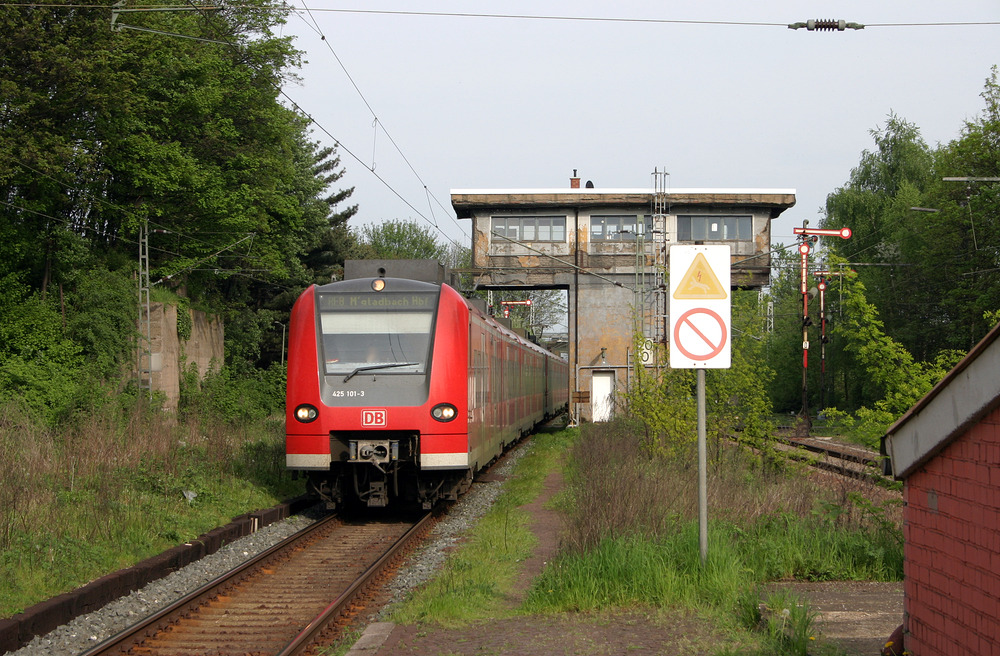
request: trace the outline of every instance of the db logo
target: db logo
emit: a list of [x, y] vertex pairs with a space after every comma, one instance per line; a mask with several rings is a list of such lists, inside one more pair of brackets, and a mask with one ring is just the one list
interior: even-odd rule
[[363, 409], [361, 417], [361, 425], [367, 427], [383, 427], [387, 426], [387, 411], [383, 409]]

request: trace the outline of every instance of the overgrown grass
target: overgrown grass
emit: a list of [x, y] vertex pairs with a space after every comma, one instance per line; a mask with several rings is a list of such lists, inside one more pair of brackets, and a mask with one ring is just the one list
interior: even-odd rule
[[[761, 461], [741, 449], [711, 448], [709, 551], [706, 565], [701, 564], [697, 519], [696, 468], [689, 453], [667, 459], [651, 456], [633, 435], [619, 426], [587, 426], [577, 439], [575, 430], [536, 439], [504, 496], [449, 560], [443, 573], [394, 614], [400, 622], [432, 621], [444, 624], [513, 614], [591, 611], [620, 608], [686, 609], [711, 618], [740, 637], [733, 642], [758, 646], [719, 654], [836, 654], [837, 648], [814, 640], [814, 615], [804, 603], [781, 594], [762, 595], [763, 583], [779, 580], [899, 580], [902, 575], [902, 549], [898, 504], [866, 501], [868, 495], [878, 499], [882, 491], [865, 483], [844, 483], [837, 489], [816, 487], [796, 465], [781, 467]], [[551, 466], [565, 459], [568, 485], [556, 502], [568, 520], [562, 551], [537, 579], [520, 609], [504, 605], [520, 561], [529, 555], [533, 542], [520, 506], [529, 501]], [[761, 600], [770, 611], [762, 615]]]
[[[658, 608], [683, 607], [734, 620], [765, 581], [793, 579], [816, 580], [899, 580], [902, 576], [902, 540], [897, 503], [868, 501], [868, 496], [884, 498], [881, 490], [867, 483], [844, 482], [836, 489], [816, 486], [794, 465], [777, 466], [736, 447], [714, 446], [710, 451], [709, 484], [710, 516], [707, 563], [701, 565], [697, 518], [696, 461], [693, 452], [668, 459], [654, 457], [622, 426], [590, 426], [571, 449], [567, 512], [570, 524], [564, 553], [539, 578], [523, 609], [532, 612], [588, 611], [611, 607], [648, 606]], [[797, 614], [798, 624], [788, 621], [781, 632], [769, 631], [759, 637], [779, 653], [802, 653], [817, 646], [789, 629], [809, 625]]]
[[403, 623], [430, 620], [445, 624], [485, 617], [496, 617], [508, 614], [503, 605], [519, 571], [520, 565], [530, 554], [537, 541], [529, 528], [530, 517], [521, 507], [538, 496], [547, 475], [561, 464], [561, 456], [575, 435], [575, 430], [542, 432], [532, 439], [529, 452], [518, 463], [516, 474], [505, 483], [504, 491], [488, 514], [480, 520], [464, 545], [449, 558], [442, 573], [420, 590], [404, 605], [395, 611], [394, 619]]
[[0, 555], [0, 617], [6, 617], [36, 603], [186, 541], [229, 521], [234, 516], [270, 505], [301, 492], [300, 484], [293, 482], [283, 469], [283, 428], [280, 421], [239, 426], [203, 423], [193, 419], [180, 423], [154, 412], [126, 411], [111, 404], [78, 417], [56, 430], [39, 423], [10, 403], [0, 408]]
[[727, 610], [736, 606], [740, 593], [767, 581], [792, 579], [807, 580], [884, 580], [897, 577], [895, 556], [873, 552], [858, 535], [821, 527], [806, 519], [798, 520], [787, 515], [753, 522], [747, 530], [723, 520], [710, 522], [708, 557], [705, 566], [701, 565], [697, 520], [682, 523], [674, 533], [654, 538], [637, 534], [609, 536], [584, 552], [566, 553], [543, 572], [526, 603], [526, 610], [537, 612], [593, 611], [609, 607], [645, 606]]

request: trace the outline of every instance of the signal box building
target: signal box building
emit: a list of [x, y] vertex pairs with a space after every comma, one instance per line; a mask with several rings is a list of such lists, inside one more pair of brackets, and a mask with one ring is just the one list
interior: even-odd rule
[[794, 189], [598, 189], [588, 182], [582, 189], [575, 173], [568, 188], [525, 190], [452, 190], [451, 199], [458, 218], [472, 221], [472, 269], [476, 288], [502, 291], [514, 289], [562, 289], [568, 292], [568, 354], [570, 365], [571, 415], [573, 420], [604, 421], [613, 416], [616, 393], [627, 389], [630, 369], [636, 366], [657, 366], [655, 344], [666, 344], [669, 325], [666, 276], [671, 244], [730, 244], [732, 286], [756, 290], [769, 282], [771, 221], [795, 203]]
[[936, 386], [891, 427], [883, 442], [894, 476], [904, 482], [904, 643], [905, 652], [922, 656], [961, 654], [1000, 655], [1000, 375], [1000, 328], [999, 324]]

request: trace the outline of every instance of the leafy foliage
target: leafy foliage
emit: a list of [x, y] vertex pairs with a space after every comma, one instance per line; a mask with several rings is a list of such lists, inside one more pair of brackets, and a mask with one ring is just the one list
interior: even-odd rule
[[[828, 196], [823, 228], [851, 227], [853, 234], [849, 240], [821, 239], [814, 263], [854, 277], [841, 283], [837, 276], [827, 281], [826, 303], [828, 344], [819, 345], [816, 303], [812, 301], [809, 366], [805, 379], [806, 402], [810, 408], [833, 406], [858, 417], [869, 439], [912, 404], [955, 363], [959, 354], [970, 349], [995, 325], [1000, 298], [1000, 184], [980, 179], [1000, 176], [1000, 86], [994, 66], [984, 88], [985, 111], [966, 123], [959, 139], [930, 149], [915, 125], [891, 113], [883, 126], [872, 131], [875, 148], [863, 152], [847, 183]], [[775, 259], [776, 274], [771, 287], [775, 332], [768, 337], [768, 361], [781, 374], [769, 388], [776, 407], [784, 413], [802, 408], [802, 298], [798, 288], [798, 266], [793, 256], [785, 252]], [[816, 367], [818, 346], [825, 352], [825, 367]], [[945, 178], [973, 178], [968, 183]]]
[[[634, 370], [633, 379], [625, 396], [629, 418], [637, 421], [643, 446], [649, 453], [658, 455], [675, 454], [697, 439], [697, 407], [695, 395], [695, 376], [693, 370], [672, 368], [664, 366], [649, 368], [637, 365]], [[645, 336], [638, 332], [633, 335], [633, 352], [639, 352]], [[667, 357], [661, 346], [656, 345], [660, 352], [654, 356], [656, 361], [667, 362]]]
[[[706, 430], [713, 435], [736, 439], [758, 448], [768, 448], [773, 428], [769, 419], [772, 413], [767, 384], [775, 376], [765, 359], [763, 347], [764, 322], [756, 293], [734, 293], [731, 367], [727, 369], [714, 369], [706, 371]], [[693, 369], [678, 369], [662, 367], [635, 367], [632, 380], [625, 396], [630, 417], [640, 423], [644, 444], [650, 452], [659, 455], [674, 455], [697, 438], [696, 374]], [[637, 333], [633, 335], [633, 352], [639, 352], [643, 336]], [[662, 350], [653, 360], [664, 363], [669, 360]]]
[[357, 206], [343, 207], [352, 190], [331, 191], [343, 174], [336, 152], [310, 140], [308, 121], [279, 101], [280, 85], [300, 62], [300, 53], [273, 30], [283, 22], [285, 9], [266, 0], [253, 0], [238, 7], [188, 12], [156, 11], [122, 14], [119, 21], [154, 32], [110, 29], [108, 8], [19, 5], [0, 7], [0, 97], [0, 284], [13, 311], [0, 317], [0, 398], [24, 397], [26, 404], [54, 421], [88, 400], [90, 378], [118, 380], [131, 362], [137, 312], [135, 277], [140, 229], [149, 226], [149, 263], [153, 286], [178, 292], [182, 304], [210, 308], [227, 321], [227, 364], [235, 375], [279, 361], [282, 345], [274, 322], [283, 323], [298, 292], [313, 281], [329, 282], [354, 244], [346, 225]]
[[847, 185], [829, 195], [824, 227], [850, 227], [855, 232], [849, 241], [834, 240], [826, 247], [854, 264], [887, 332], [919, 360], [934, 360], [940, 350], [969, 350], [992, 326], [983, 320], [984, 313], [1000, 307], [1000, 269], [996, 269], [1000, 247], [1000, 183], [945, 180], [949, 178], [984, 178], [1000, 176], [1000, 87], [995, 66], [982, 94], [986, 107], [979, 118], [968, 121], [959, 139], [933, 149], [927, 148], [916, 126], [892, 114], [883, 128], [873, 131], [877, 150], [864, 152]]
[[771, 421], [772, 407], [767, 387], [776, 374], [766, 361], [763, 342], [765, 309], [756, 292], [734, 292], [732, 298], [732, 343], [730, 368], [709, 370], [706, 377], [706, 404], [710, 430], [719, 435], [729, 436], [747, 445], [767, 453], [772, 442], [774, 427]]
[[77, 380], [85, 366], [82, 348], [63, 334], [61, 317], [51, 301], [47, 301], [39, 292], [35, 292], [21, 282], [22, 274], [8, 274], [0, 278], [0, 401], [18, 399], [34, 412], [49, 419], [64, 417], [69, 413], [79, 392]]
[[415, 221], [388, 220], [376, 225], [372, 224], [363, 225], [358, 231], [358, 240], [359, 254], [365, 257], [384, 259], [430, 259], [445, 263], [449, 254], [448, 247], [439, 243], [432, 229], [428, 226], [423, 226]]
[[900, 344], [885, 334], [882, 323], [874, 306], [867, 302], [864, 284], [851, 273], [844, 278], [844, 315], [846, 319], [837, 329], [837, 333], [845, 338], [845, 349], [853, 354], [859, 367], [864, 371], [865, 379], [873, 388], [871, 395], [877, 399], [873, 405], [858, 410], [862, 436], [868, 438], [873, 446], [893, 421], [905, 412], [924, 395], [965, 355], [961, 352], [943, 350], [933, 361], [919, 362]]

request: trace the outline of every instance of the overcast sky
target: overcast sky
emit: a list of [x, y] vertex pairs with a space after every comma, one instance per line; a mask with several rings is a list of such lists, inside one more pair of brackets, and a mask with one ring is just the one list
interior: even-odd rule
[[[331, 146], [336, 139], [345, 173], [340, 186], [353, 186], [359, 213], [352, 226], [395, 218], [437, 225], [443, 236], [469, 247], [470, 221], [456, 221], [450, 203], [451, 189], [567, 188], [573, 169], [600, 188], [651, 188], [653, 169], [668, 170], [670, 188], [759, 188], [796, 190], [798, 203], [773, 224], [772, 242], [793, 242], [792, 228], [807, 219], [816, 227], [826, 195], [845, 183], [863, 150], [875, 147], [870, 131], [884, 125], [890, 111], [916, 125], [930, 146], [957, 138], [966, 120], [978, 116], [985, 105], [980, 95], [992, 66], [1000, 64], [1000, 0], [868, 0], [861, 2], [744, 1], [678, 2], [667, 1], [455, 0], [337, 2], [330, 0], [289, 0], [293, 6], [310, 8], [290, 17], [287, 29], [308, 59], [299, 84], [286, 86], [285, 93], [318, 123], [315, 138]], [[825, 32], [787, 29], [788, 24], [809, 19], [841, 19], [867, 25], [863, 31]], [[489, 17], [358, 12], [427, 12], [493, 15]], [[498, 15], [550, 16], [546, 19], [506, 18]]]

